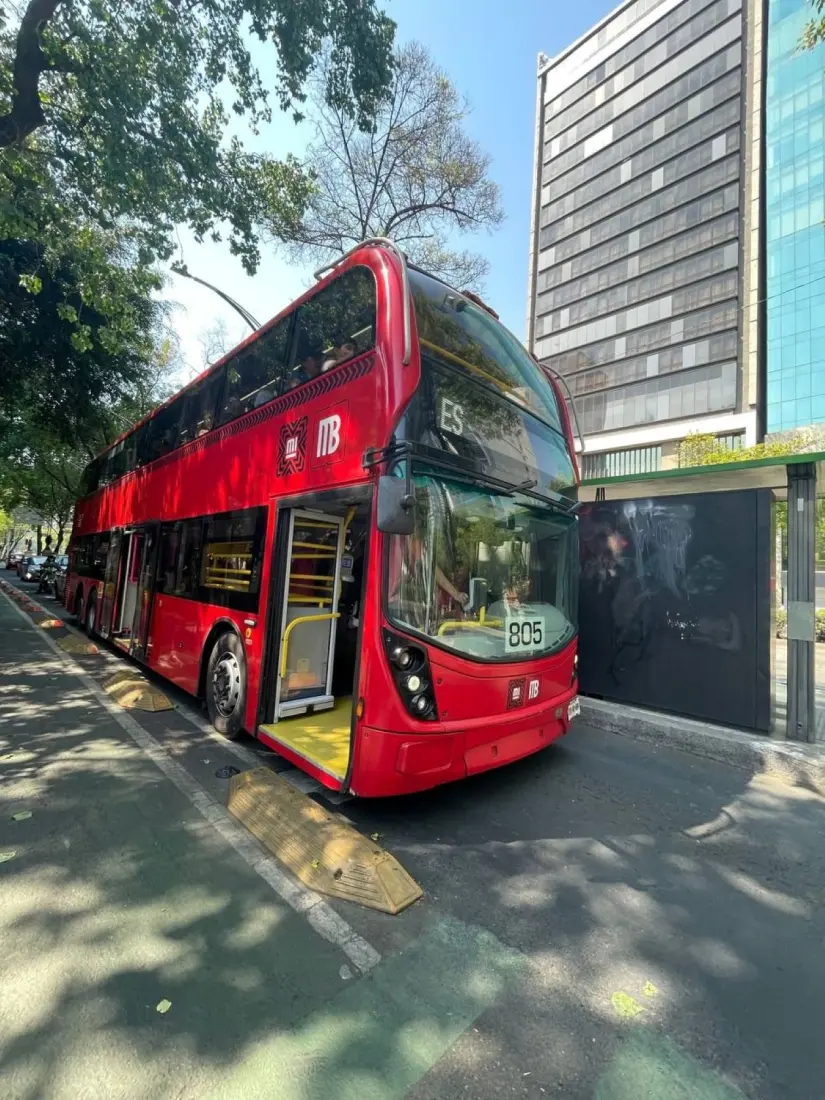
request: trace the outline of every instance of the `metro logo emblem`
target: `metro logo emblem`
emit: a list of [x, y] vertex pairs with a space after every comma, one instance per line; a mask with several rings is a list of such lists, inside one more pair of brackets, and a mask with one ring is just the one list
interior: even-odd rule
[[507, 709], [512, 709], [524, 706], [525, 696], [525, 678], [514, 679], [509, 682], [507, 694]]
[[283, 426], [280, 431], [278, 451], [277, 474], [281, 476], [302, 471], [305, 467], [307, 448], [308, 417], [304, 417]]
[[316, 457], [322, 457], [332, 455], [337, 451], [341, 441], [341, 416], [336, 414], [320, 419], [318, 427]]
[[349, 426], [349, 402], [341, 401], [320, 410], [318, 418], [312, 428], [312, 435], [308, 443], [310, 465], [314, 468], [331, 466], [344, 460], [348, 449], [348, 434], [354, 434]]

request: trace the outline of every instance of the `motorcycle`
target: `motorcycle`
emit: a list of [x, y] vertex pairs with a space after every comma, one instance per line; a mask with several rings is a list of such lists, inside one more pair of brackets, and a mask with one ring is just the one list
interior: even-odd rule
[[43, 565], [40, 571], [37, 590], [38, 594], [50, 594], [53, 589], [54, 580], [57, 572], [57, 564], [52, 556]]

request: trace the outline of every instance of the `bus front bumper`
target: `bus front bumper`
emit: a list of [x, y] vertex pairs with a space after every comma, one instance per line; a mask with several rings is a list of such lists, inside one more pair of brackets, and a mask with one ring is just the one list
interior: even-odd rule
[[517, 719], [504, 717], [471, 722], [456, 730], [419, 734], [399, 733], [362, 726], [350, 787], [359, 797], [383, 797], [420, 791], [505, 765], [539, 751], [568, 732], [571, 718], [579, 713], [577, 696], [572, 692], [538, 711], [526, 712]]

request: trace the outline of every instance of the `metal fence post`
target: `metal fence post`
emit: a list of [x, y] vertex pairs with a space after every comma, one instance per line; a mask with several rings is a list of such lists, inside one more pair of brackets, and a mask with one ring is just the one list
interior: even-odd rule
[[816, 466], [812, 463], [788, 465], [788, 564], [787, 587], [788, 704], [787, 738], [801, 741], [813, 741], [815, 737], [815, 681], [814, 658], [815, 622], [815, 533], [816, 511]]

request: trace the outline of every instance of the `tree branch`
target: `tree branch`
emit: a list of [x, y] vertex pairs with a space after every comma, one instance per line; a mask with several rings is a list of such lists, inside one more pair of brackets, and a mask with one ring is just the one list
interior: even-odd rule
[[12, 73], [13, 92], [11, 110], [0, 118], [0, 148], [4, 148], [23, 139], [44, 124], [46, 120], [39, 97], [39, 82], [41, 74], [50, 67], [41, 45], [41, 30], [52, 18], [61, 0], [30, 0], [21, 22], [17, 37]]

